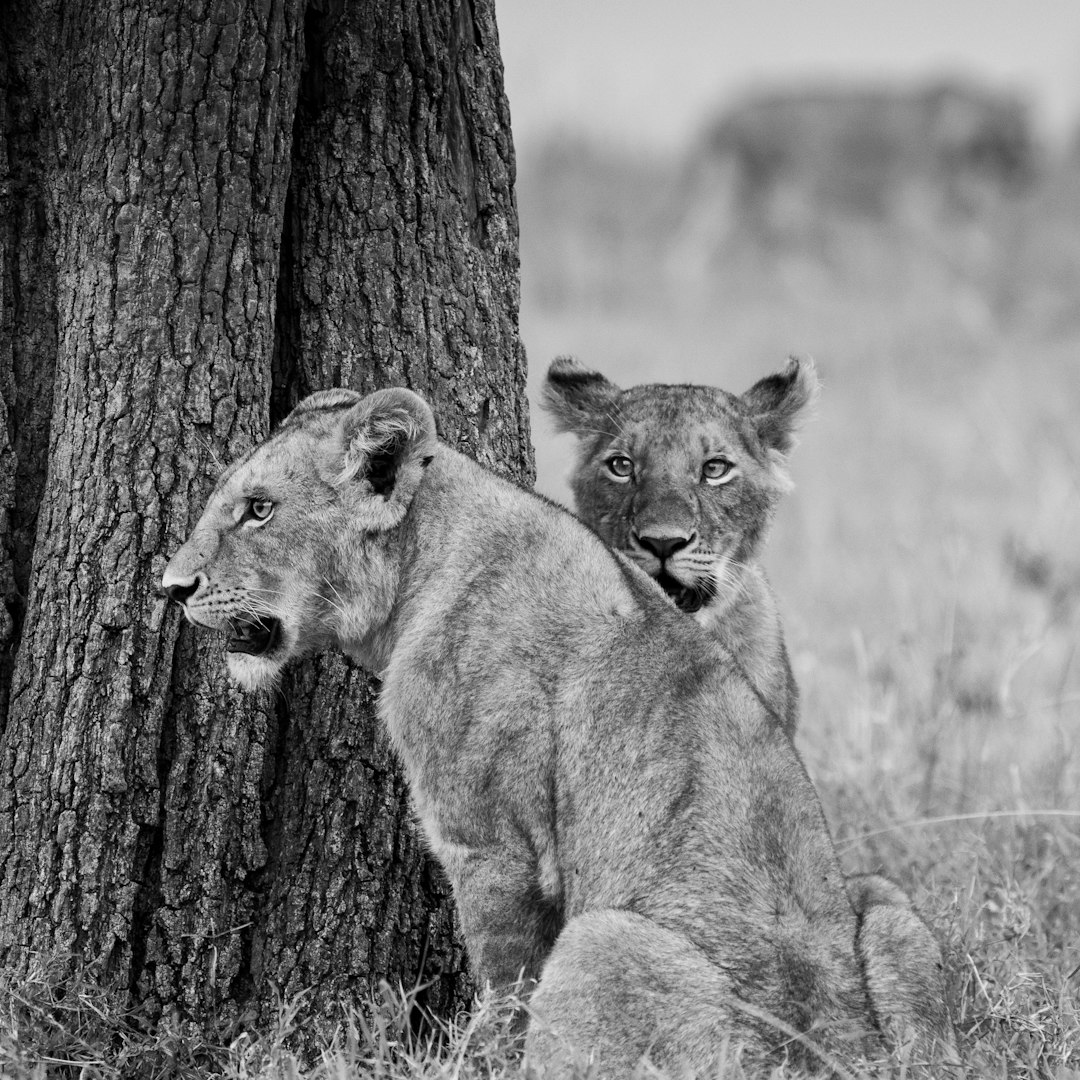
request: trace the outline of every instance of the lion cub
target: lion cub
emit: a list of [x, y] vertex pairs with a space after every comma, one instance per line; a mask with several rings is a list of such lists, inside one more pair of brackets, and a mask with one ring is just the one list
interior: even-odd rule
[[560, 431], [577, 435], [581, 455], [571, 480], [578, 516], [609, 544], [633, 560], [654, 579], [682, 611], [687, 612], [728, 650], [770, 712], [792, 736], [798, 720], [798, 692], [785, 646], [776, 601], [757, 557], [780, 496], [791, 487], [785, 466], [799, 420], [819, 389], [811, 361], [792, 358], [785, 369], [756, 382], [743, 396], [704, 386], [648, 384], [623, 390], [571, 357], [558, 357], [549, 368], [543, 401]]
[[[735, 661], [766, 708], [792, 736], [798, 720], [798, 693], [784, 644], [776, 602], [757, 557], [778, 499], [791, 486], [785, 468], [799, 421], [819, 391], [812, 361], [791, 358], [784, 369], [759, 381], [741, 396], [703, 386], [649, 384], [623, 390], [570, 357], [559, 357], [549, 367], [544, 403], [560, 430], [578, 436], [581, 454], [571, 479], [578, 515], [606, 542], [641, 566], [681, 609], [701, 624]], [[949, 1028], [941, 987], [942, 957], [937, 942], [903, 890], [886, 878], [869, 874], [848, 876], [844, 883], [859, 921], [858, 954], [875, 1017], [894, 1043], [903, 1043], [905, 1031]]]

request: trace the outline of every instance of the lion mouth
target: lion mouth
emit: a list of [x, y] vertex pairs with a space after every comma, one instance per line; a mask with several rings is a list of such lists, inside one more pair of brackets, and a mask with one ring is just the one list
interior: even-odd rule
[[241, 653], [256, 656], [262, 656], [272, 651], [279, 643], [281, 636], [281, 621], [273, 617], [250, 616], [231, 619], [229, 623], [231, 634], [226, 651], [230, 653]]
[[657, 582], [681, 611], [692, 614], [698, 611], [716, 596], [711, 579], [704, 579], [692, 585], [687, 585], [662, 570], [656, 578]]

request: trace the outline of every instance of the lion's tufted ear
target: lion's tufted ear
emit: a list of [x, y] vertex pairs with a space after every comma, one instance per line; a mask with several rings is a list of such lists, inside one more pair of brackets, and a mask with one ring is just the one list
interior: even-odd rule
[[549, 367], [543, 393], [542, 404], [554, 420], [557, 431], [585, 436], [595, 432], [599, 424], [617, 408], [620, 389], [598, 372], [587, 368], [574, 357], [562, 356], [555, 359]]
[[358, 509], [363, 516], [361, 526], [371, 531], [383, 531], [398, 525], [407, 511], [436, 445], [437, 439], [433, 413], [425, 401], [413, 392], [399, 387], [375, 392], [361, 399], [344, 414], [341, 431], [342, 466], [334, 481], [338, 486], [355, 485], [360, 498]]
[[818, 397], [819, 383], [813, 361], [808, 358], [799, 358], [792, 356], [784, 369], [760, 380], [741, 396], [743, 405], [762, 442], [767, 448], [785, 455], [794, 447], [797, 429], [804, 418], [804, 410]]

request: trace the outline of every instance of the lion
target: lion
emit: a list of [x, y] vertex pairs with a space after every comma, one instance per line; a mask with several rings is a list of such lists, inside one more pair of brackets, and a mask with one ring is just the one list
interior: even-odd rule
[[[820, 392], [813, 361], [791, 357], [785, 368], [758, 381], [741, 396], [707, 386], [646, 384], [623, 390], [573, 357], [562, 356], [549, 365], [542, 401], [559, 431], [577, 436], [580, 453], [570, 481], [579, 518], [656, 580], [678, 608], [693, 618], [730, 654], [791, 737], [798, 724], [798, 691], [783, 638], [777, 602], [757, 558], [779, 499], [791, 486], [786, 467], [799, 424]], [[901, 887], [879, 875], [852, 875], [846, 883], [859, 918], [879, 925], [878, 941], [891, 935], [901, 946], [891, 948], [887, 965], [899, 964], [901, 956], [921, 958], [890, 986], [917, 988], [921, 970], [940, 970], [941, 953]], [[934, 1000], [928, 992], [914, 992], [905, 1008]], [[863, 967], [879, 971], [877, 957], [863, 949]], [[893, 998], [881, 1010], [886, 1018], [903, 1011]]]
[[[480, 984], [529, 987], [526, 1058], [557, 1070], [581, 1056], [600, 1077], [626, 1077], [644, 1057], [667, 1070], [708, 1070], [735, 1044], [748, 1062], [890, 1047], [931, 1060], [950, 1050], [952, 1037], [941, 1009], [906, 1005], [884, 1018], [872, 1002], [870, 980], [899, 978], [904, 962], [878, 972], [865, 965], [866, 946], [878, 935], [895, 950], [896, 934], [855, 915], [816, 793], [790, 741], [769, 716], [741, 669], [668, 602], [660, 587], [567, 512], [487, 471], [437, 440], [432, 412], [421, 397], [399, 388], [362, 396], [339, 388], [306, 397], [268, 439], [224, 472], [192, 534], [166, 564], [161, 585], [193, 624], [225, 631], [228, 670], [249, 691], [273, 687], [287, 663], [326, 648], [339, 648], [382, 678], [379, 710], [403, 766], [422, 831], [452, 884], [472, 971]], [[913, 992], [942, 1000], [941, 971], [927, 971]]]
[[758, 558], [780, 497], [792, 486], [786, 468], [798, 424], [819, 389], [813, 362], [792, 358], [785, 369], [758, 381], [742, 397], [707, 386], [650, 384], [624, 390], [570, 356], [557, 357], [549, 367], [542, 400], [558, 431], [577, 436], [580, 454], [570, 480], [577, 515], [611, 546], [617, 548], [655, 579], [674, 602], [723, 644], [790, 736], [798, 724], [798, 690], [786, 649], [777, 602]]

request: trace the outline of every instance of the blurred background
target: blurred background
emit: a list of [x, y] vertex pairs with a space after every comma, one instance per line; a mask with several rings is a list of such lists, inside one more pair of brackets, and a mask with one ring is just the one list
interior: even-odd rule
[[[518, 161], [523, 325], [533, 397], [552, 356], [570, 352], [621, 384], [691, 381], [742, 391], [794, 352], [813, 355], [825, 384], [819, 407], [791, 461], [796, 487], [781, 509], [766, 554], [805, 703], [799, 742], [842, 837], [884, 823], [985, 810], [1080, 809], [1077, 740], [1080, 729], [1080, 82], [1080, 5], [1073, 0], [908, 0], [903, 4], [854, 0], [669, 0], [499, 0], [497, 10]], [[565, 502], [574, 446], [533, 409], [540, 491]], [[888, 838], [861, 847], [866, 863], [889, 861]]]

